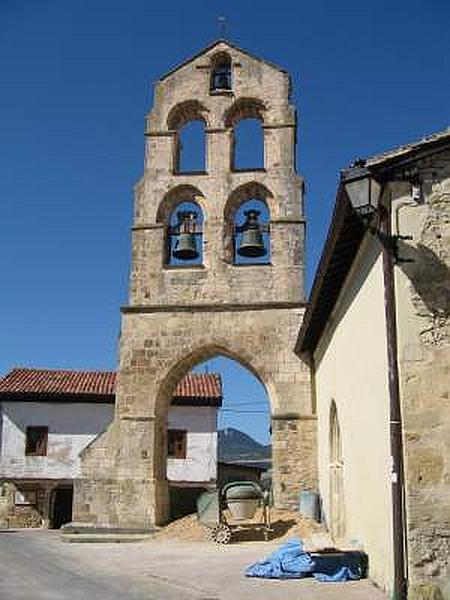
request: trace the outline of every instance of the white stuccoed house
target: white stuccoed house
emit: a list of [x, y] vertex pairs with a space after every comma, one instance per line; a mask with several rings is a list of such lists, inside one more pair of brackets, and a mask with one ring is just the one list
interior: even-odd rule
[[[58, 527], [71, 520], [73, 482], [80, 474], [80, 452], [110, 425], [114, 412], [116, 373], [110, 372], [69, 371], [15, 368], [0, 380], [0, 526], [37, 526]], [[168, 416], [167, 477], [171, 485], [173, 498], [180, 496], [180, 489], [191, 488], [197, 490], [216, 483], [217, 474], [217, 414], [222, 402], [222, 386], [219, 374], [192, 374], [184, 377], [176, 387]]]

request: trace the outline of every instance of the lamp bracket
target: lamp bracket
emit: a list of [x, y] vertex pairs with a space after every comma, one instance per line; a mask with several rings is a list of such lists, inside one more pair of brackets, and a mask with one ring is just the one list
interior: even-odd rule
[[398, 234], [390, 235], [380, 231], [374, 227], [368, 227], [371, 234], [376, 236], [382, 245], [388, 252], [393, 258], [396, 264], [403, 263], [409, 263], [416, 262], [411, 258], [403, 258], [399, 256], [399, 241], [411, 241], [414, 237], [410, 235], [402, 235]]

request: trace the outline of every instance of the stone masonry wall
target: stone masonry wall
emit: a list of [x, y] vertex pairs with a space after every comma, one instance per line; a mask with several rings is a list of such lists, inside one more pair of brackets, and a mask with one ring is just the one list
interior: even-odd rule
[[423, 188], [423, 203], [413, 203], [406, 196], [402, 187], [398, 186], [393, 208], [398, 213], [399, 233], [413, 235], [413, 241], [401, 244], [400, 255], [413, 261], [398, 265], [396, 279], [398, 316], [401, 393], [403, 409], [407, 505], [409, 571], [411, 598], [450, 598], [450, 312], [450, 166], [439, 180], [425, 181]]
[[317, 449], [317, 422], [315, 416], [305, 417], [289, 414], [275, 416], [272, 420], [272, 457], [273, 467], [278, 476], [274, 484], [274, 495], [278, 500], [278, 507], [297, 510], [299, 506], [299, 492], [303, 490], [318, 490], [318, 483], [316, 463]]
[[316, 488], [315, 437], [315, 422], [313, 418], [302, 420], [301, 415], [311, 414], [309, 387], [309, 369], [292, 351], [303, 309], [231, 311], [224, 310], [213, 312], [124, 313], [121, 358], [117, 393], [118, 401], [115, 420], [106, 433], [83, 452], [82, 477], [76, 484], [74, 521], [87, 522], [98, 526], [148, 528], [167, 519], [167, 505], [149, 502], [155, 492], [165, 499], [168, 492], [165, 477], [167, 412], [173, 390], [179, 380], [197, 363], [219, 354], [238, 360], [260, 378], [269, 393], [273, 422], [274, 496], [278, 507], [297, 507], [300, 489]]

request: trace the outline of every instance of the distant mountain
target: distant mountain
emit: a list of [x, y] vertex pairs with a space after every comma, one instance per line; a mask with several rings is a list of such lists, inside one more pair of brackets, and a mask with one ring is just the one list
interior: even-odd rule
[[228, 428], [218, 431], [218, 455], [219, 461], [226, 462], [253, 462], [270, 460], [271, 456], [271, 445], [265, 445], [261, 444], [245, 433], [233, 428]]

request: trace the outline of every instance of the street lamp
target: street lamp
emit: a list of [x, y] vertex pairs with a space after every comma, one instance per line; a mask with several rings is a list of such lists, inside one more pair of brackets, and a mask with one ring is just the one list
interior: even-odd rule
[[388, 234], [371, 224], [373, 215], [379, 212], [379, 203], [381, 195], [382, 187], [381, 183], [375, 178], [373, 174], [365, 165], [365, 160], [357, 160], [352, 167], [341, 171], [341, 182], [345, 189], [353, 209], [361, 221], [365, 229], [377, 237], [382, 245], [394, 259], [395, 263], [406, 262], [412, 262], [412, 259], [403, 258], [399, 257], [399, 240], [411, 240], [413, 236], [394, 234], [396, 235]]
[[378, 209], [379, 201], [381, 193], [381, 185], [374, 177], [367, 167], [364, 166], [364, 161], [360, 160], [355, 162], [355, 166], [346, 169], [341, 172], [341, 179], [353, 208], [360, 218], [366, 223], [370, 222], [372, 216]]

